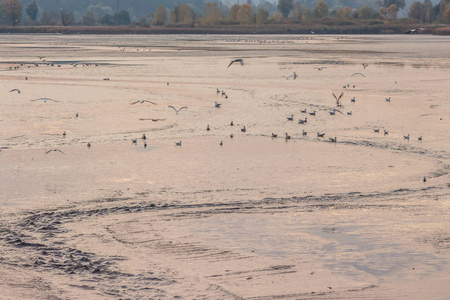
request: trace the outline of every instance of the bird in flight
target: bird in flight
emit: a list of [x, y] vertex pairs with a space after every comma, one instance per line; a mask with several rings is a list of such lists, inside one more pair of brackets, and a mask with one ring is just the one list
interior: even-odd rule
[[313, 69], [316, 69], [320, 71], [326, 68], [327, 67], [316, 67]]
[[353, 77], [355, 75], [360, 75], [364, 77], [366, 77], [364, 74], [360, 73], [355, 73], [351, 75]]
[[58, 102], [58, 101], [53, 99], [47, 98], [43, 97], [45, 98], [38, 98], [30, 101], [40, 101], [40, 100], [44, 101], [44, 103], [48, 101]]
[[365, 70], [368, 65], [367, 63], [363, 63], [362, 65]]
[[129, 104], [133, 105], [138, 103], [142, 104], [146, 102], [156, 105], [156, 103], [148, 100], [138, 100]]
[[150, 120], [154, 122], [163, 121], [167, 119], [148, 118], [140, 118], [139, 120], [143, 121], [146, 120]]
[[41, 60], [46, 57], [44, 56], [36, 56]]
[[66, 154], [64, 152], [60, 150], [55, 148], [56, 149], [51, 149], [44, 153], [47, 154], [53, 151], [58, 151], [62, 153], [62, 154]]
[[12, 92], [16, 91], [20, 94], [21, 93], [20, 89], [13, 89], [8, 92]]
[[231, 61], [227, 68], [231, 66], [233, 63], [238, 62], [241, 64], [242, 67], [244, 64], [243, 59], [235, 59]]
[[177, 109], [173, 106], [167, 106], [170, 108], [174, 109], [175, 113], [178, 115], [179, 112], [183, 109], [187, 109], [187, 107], [182, 107], [178, 109]]
[[423, 31], [425, 29], [423, 28], [414, 28], [416, 29], [411, 29], [406, 32], [406, 34], [417, 33], [419, 33], [419, 31]]
[[340, 100], [342, 97], [344, 93], [342, 91], [339, 97], [337, 97], [334, 93], [334, 91], [332, 94], [334, 97], [336, 101], [337, 106], [341, 106], [340, 104]]

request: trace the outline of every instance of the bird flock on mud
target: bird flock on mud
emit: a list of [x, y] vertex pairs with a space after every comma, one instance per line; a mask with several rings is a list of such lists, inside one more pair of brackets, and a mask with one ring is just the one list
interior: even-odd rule
[[[353, 111], [347, 111], [345, 115], [341, 110], [343, 107], [342, 103], [344, 92], [342, 90], [338, 96], [335, 92], [330, 93], [334, 98], [336, 107], [330, 108], [327, 113], [331, 116], [336, 116], [336, 112], [342, 115], [353, 116]], [[315, 110], [309, 112], [306, 107], [298, 111], [303, 115], [311, 116], [313, 119], [319, 113]], [[172, 109], [176, 115], [180, 114], [183, 110], [188, 110], [187, 106], [176, 107], [169, 104], [168, 108]], [[158, 105], [153, 101], [144, 99], [131, 102], [130, 105], [141, 104], [145, 104]], [[60, 102], [57, 100], [45, 97], [29, 100], [32, 102], [42, 101], [43, 103], [52, 102]], [[244, 61], [241, 57], [233, 60], [228, 64], [227, 69], [234, 64], [239, 64], [244, 67]], [[224, 91], [216, 87], [216, 95], [220, 96], [224, 99], [228, 99], [228, 94]], [[165, 118], [140, 118], [139, 121], [150, 121], [154, 122], [165, 121]], [[41, 63], [34, 63], [34, 67], [44, 64], [50, 66], [56, 66], [52, 63], [45, 62], [45, 57], [40, 56]], [[295, 71], [291, 75], [281, 76], [287, 80], [296, 80], [298, 76]], [[308, 125], [308, 116], [297, 120], [298, 125]], [[295, 114], [293, 112], [290, 116], [286, 116], [286, 122], [294, 122], [295, 118]], [[65, 154], [62, 150], [55, 148], [46, 151], [45, 154], [56, 152]], [[316, 136], [319, 140], [325, 138], [326, 132], [317, 132]], [[329, 136], [328, 141], [332, 143], [338, 143], [338, 138]], [[143, 147], [147, 148], [147, 138], [144, 133], [141, 138], [144, 142]], [[11, 93], [16, 92], [21, 95], [21, 89], [15, 88], [8, 91]], [[290, 140], [291, 136], [287, 132], [283, 134], [286, 142]], [[222, 103], [215, 101], [213, 106], [218, 109], [221, 108]], [[350, 77], [357, 76], [366, 77], [363, 73], [355, 72]], [[241, 126], [240, 132], [244, 133], [248, 132], [246, 126]], [[182, 147], [182, 140], [174, 142], [176, 147]], [[304, 137], [309, 133], [302, 127], [301, 135]], [[278, 138], [278, 134], [272, 132], [270, 136], [272, 139]], [[350, 104], [356, 104], [356, 98], [354, 97], [350, 99]], [[314, 67], [315, 70], [322, 71], [327, 67]], [[379, 128], [375, 128], [372, 132], [377, 134], [381, 133]], [[402, 137], [406, 140], [410, 140], [410, 133]], [[344, 90], [350, 89], [350, 84], [342, 86]], [[382, 132], [385, 137], [389, 132], [384, 128]], [[391, 103], [391, 97], [387, 97], [384, 102]], [[137, 145], [138, 139], [132, 139], [132, 144]], [[98, 66], [98, 64], [83, 64], [83, 66]], [[363, 69], [368, 67], [368, 63], [362, 63]], [[206, 128], [207, 132], [211, 130], [209, 123]], [[418, 136], [418, 141], [423, 141], [422, 136]], [[229, 126], [234, 126], [234, 122], [230, 121]], [[224, 146], [223, 139], [218, 145]], [[13, 69], [17, 69], [25, 64], [21, 64]], [[75, 118], [79, 118], [79, 113], [75, 113]], [[67, 134], [65, 130], [62, 134], [65, 138]], [[232, 140], [234, 136], [232, 132], [229, 136]], [[91, 143], [89, 142], [86, 147], [91, 148]], [[72, 63], [73, 67], [77, 67], [78, 64]], [[27, 75], [24, 80], [28, 80]], [[104, 78], [104, 80], [109, 80], [109, 78]], [[426, 177], [422, 180], [426, 181]], [[62, 65], [55, 65], [59, 67]], [[4, 150], [6, 147], [2, 147]]]

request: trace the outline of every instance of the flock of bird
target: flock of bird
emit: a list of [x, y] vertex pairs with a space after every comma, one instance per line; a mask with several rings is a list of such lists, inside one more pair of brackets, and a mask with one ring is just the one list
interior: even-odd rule
[[[336, 103], [336, 107], [342, 107], [342, 103], [341, 103], [344, 92], [343, 91], [337, 96], [333, 91], [332, 94]], [[176, 107], [169, 104], [168, 108], [172, 108], [177, 116], [182, 111], [188, 109], [188, 106]], [[33, 102], [39, 101], [48, 102], [60, 102], [57, 100], [45, 97], [29, 100]], [[241, 57], [233, 60], [228, 64], [227, 69], [235, 63], [237, 63], [244, 67], [244, 61]], [[138, 100], [130, 103], [131, 105], [148, 103], [156, 106], [155, 102], [148, 100]], [[330, 116], [334, 116], [338, 113], [345, 115], [342, 111], [336, 108], [331, 108], [328, 112]], [[164, 121], [167, 119], [161, 118], [140, 118], [141, 121], [150, 121], [155, 122]], [[308, 112], [306, 108], [299, 111], [303, 114], [308, 114], [313, 117], [315, 117], [317, 112], [315, 110]], [[308, 124], [308, 117], [298, 119], [297, 124], [304, 125]], [[217, 88], [216, 91], [217, 95], [220, 95], [226, 99], [228, 98], [226, 92]], [[295, 71], [293, 74], [286, 76], [282, 76], [287, 80], [291, 79], [296, 80], [298, 76]], [[64, 152], [56, 148], [47, 151], [44, 153], [59, 152], [64, 154]], [[214, 105], [216, 109], [221, 107], [222, 103], [215, 101]], [[287, 121], [294, 121], [294, 114], [286, 117]], [[337, 143], [337, 137], [330, 137], [329, 141], [333, 143]], [[325, 133], [317, 132], [317, 138], [324, 138]], [[284, 134], [286, 142], [292, 137], [287, 133]], [[147, 148], [146, 138], [145, 133], [142, 138], [144, 141], [144, 147]], [[21, 93], [20, 89], [15, 88], [8, 92], [14, 92]], [[175, 142], [175, 146], [180, 147], [182, 146], [182, 141]], [[301, 136], [307, 136], [308, 132], [302, 129]], [[326, 67], [314, 67], [319, 71], [326, 69]], [[241, 132], [245, 133], [248, 129], [243, 125]], [[277, 138], [278, 134], [272, 132], [271, 137], [273, 138]], [[404, 139], [409, 140], [410, 138], [410, 134], [404, 135]], [[354, 97], [350, 99], [351, 103], [356, 103], [356, 98]], [[351, 76], [359, 75], [365, 77], [365, 75], [361, 73], [355, 73]], [[374, 133], [380, 133], [380, 128], [374, 129]], [[362, 65], [365, 70], [367, 68], [368, 64], [364, 63]], [[132, 139], [133, 144], [137, 145], [137, 139]], [[350, 87], [350, 83], [342, 87], [345, 89]], [[353, 115], [353, 111], [347, 111], [347, 115]], [[383, 130], [384, 135], [388, 135], [388, 130]], [[391, 101], [391, 97], [384, 99], [390, 103]], [[210, 132], [211, 128], [208, 124], [206, 130]], [[234, 126], [233, 120], [231, 121], [229, 126]], [[91, 142], [86, 145], [89, 149], [91, 146]], [[422, 135], [417, 139], [422, 142]], [[77, 112], [74, 118], [78, 118], [79, 114]], [[62, 136], [66, 137], [66, 132], [64, 131]], [[230, 133], [231, 140], [235, 136]], [[223, 146], [223, 141], [220, 141], [220, 146]], [[54, 65], [51, 63], [47, 63], [47, 65]], [[41, 60], [45, 57], [39, 57]], [[77, 63], [72, 65], [76, 67]], [[168, 81], [166, 85], [170, 85]], [[356, 88], [354, 84], [352, 88]], [[28, 77], [25, 78], [27, 81]]]

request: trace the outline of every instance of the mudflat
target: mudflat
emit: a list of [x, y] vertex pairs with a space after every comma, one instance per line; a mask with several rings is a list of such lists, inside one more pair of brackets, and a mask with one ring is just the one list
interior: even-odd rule
[[[0, 35], [0, 285], [0, 299], [446, 299], [450, 298], [450, 37], [422, 35], [360, 36], [287, 35], [230, 36], [208, 35]], [[341, 99], [339, 107], [333, 94]]]

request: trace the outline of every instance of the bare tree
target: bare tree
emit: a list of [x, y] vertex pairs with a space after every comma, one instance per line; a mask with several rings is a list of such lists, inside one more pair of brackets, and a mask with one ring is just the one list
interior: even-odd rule
[[3, 0], [0, 4], [1, 5], [1, 9], [5, 18], [12, 25], [10, 26], [14, 26], [21, 21], [22, 15], [22, 11], [23, 7], [21, 1], [19, 0]]

